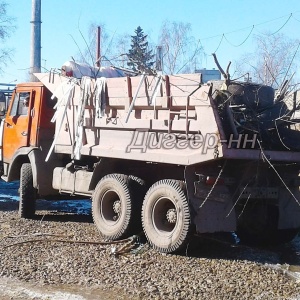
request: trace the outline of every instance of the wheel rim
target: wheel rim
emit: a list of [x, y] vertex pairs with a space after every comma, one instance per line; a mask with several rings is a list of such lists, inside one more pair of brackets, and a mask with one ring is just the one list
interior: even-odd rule
[[177, 224], [177, 219], [178, 217], [176, 207], [173, 201], [169, 198], [165, 197], [160, 197], [162, 198], [157, 199], [153, 207], [152, 214], [152, 221], [154, 229], [161, 235], [166, 236], [168, 236], [173, 233]]
[[122, 207], [120, 198], [117, 192], [113, 190], [107, 190], [103, 195], [101, 198], [100, 213], [103, 221], [108, 225], [112, 226], [119, 222], [122, 212]]

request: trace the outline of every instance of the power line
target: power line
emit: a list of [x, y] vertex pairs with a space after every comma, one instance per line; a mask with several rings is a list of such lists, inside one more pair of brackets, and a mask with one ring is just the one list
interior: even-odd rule
[[248, 39], [252, 33], [254, 29], [254, 25], [253, 25], [250, 32], [249, 33], [245, 39], [240, 44], [236, 45], [232, 43], [227, 39], [225, 35], [224, 36], [224, 37], [228, 43], [234, 47], [238, 47], [243, 45]]
[[221, 45], [224, 37], [224, 34], [223, 34], [219, 43], [219, 44], [216, 49], [213, 53], [216, 53]]
[[300, 22], [300, 20], [298, 20], [298, 19], [293, 16], [295, 15], [292, 15], [293, 19], [294, 19], [298, 22]]
[[[220, 34], [203, 38], [201, 38], [202, 41], [215, 38], [217, 37], [221, 37], [221, 36], [230, 34], [238, 32], [243, 31], [250, 29], [254, 27], [258, 27], [265, 24], [275, 21], [279, 20], [288, 16], [288, 19], [290, 19], [293, 14], [293, 13], [290, 13], [289, 15], [285, 15], [280, 17], [265, 21], [260, 23], [245, 27], [234, 30]], [[283, 27], [284, 27], [287, 22], [286, 21]], [[294, 12], [294, 13], [298, 13], [299, 11]], [[300, 22], [300, 21], [296, 19], [296, 20]], [[294, 15], [293, 18], [295, 18]], [[281, 27], [280, 30], [282, 29]]]
[[[297, 21], [300, 22], [300, 20], [296, 19], [293, 14], [300, 12], [300, 11], [296, 11], [296, 12], [276, 18], [253, 25], [251, 26], [238, 29], [225, 33], [212, 36], [204, 38], [198, 39], [201, 44], [200, 39], [203, 43], [203, 41], [221, 36], [221, 39], [216, 49], [213, 53], [216, 53], [220, 47], [224, 39], [232, 46], [235, 47], [239, 47], [241, 46], [249, 39], [253, 32], [254, 28], [272, 22], [279, 20], [287, 16], [288, 18], [280, 28], [271, 34], [266, 34], [268, 37], [277, 33], [285, 27], [292, 17]], [[242, 31], [245, 31], [246, 29], [250, 29], [250, 31], [245, 38], [240, 44], [234, 44], [230, 42], [227, 36], [230, 34]]]
[[284, 28], [287, 23], [288, 23], [292, 16], [292, 13], [291, 13], [286, 21], [278, 30], [271, 34], [272, 35], [276, 34], [277, 33], [283, 28]]

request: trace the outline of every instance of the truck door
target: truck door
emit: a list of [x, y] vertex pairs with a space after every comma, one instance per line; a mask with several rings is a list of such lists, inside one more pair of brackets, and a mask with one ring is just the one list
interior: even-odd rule
[[19, 148], [28, 146], [29, 144], [31, 120], [33, 111], [32, 110], [34, 99], [34, 93], [35, 92], [20, 88], [15, 91], [12, 97], [12, 103], [11, 103], [5, 119], [3, 135], [3, 162], [10, 163], [12, 158], [15, 153]]

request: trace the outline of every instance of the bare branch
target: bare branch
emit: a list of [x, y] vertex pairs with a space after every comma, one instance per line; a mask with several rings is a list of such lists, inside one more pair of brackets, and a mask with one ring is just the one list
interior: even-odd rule
[[[274, 35], [263, 34], [263, 35], [254, 35], [254, 41], [256, 44], [256, 51], [252, 53], [248, 53], [238, 62], [239, 68], [239, 73], [242, 74], [249, 72], [253, 80], [259, 83], [270, 85], [278, 89], [282, 82], [284, 82], [286, 78], [290, 78], [297, 68], [297, 58], [299, 58], [298, 48], [300, 44], [297, 40], [290, 39], [286, 36], [282, 34], [272, 34]], [[249, 69], [250, 66], [253, 69]]]
[[194, 66], [192, 65], [199, 54], [203, 52], [201, 47], [199, 45], [199, 41], [195, 43], [195, 39], [190, 35], [191, 31], [191, 26], [189, 23], [173, 22], [165, 21], [161, 27], [160, 36], [160, 44], [164, 49], [164, 70], [166, 73], [173, 74], [180, 72], [191, 72]]

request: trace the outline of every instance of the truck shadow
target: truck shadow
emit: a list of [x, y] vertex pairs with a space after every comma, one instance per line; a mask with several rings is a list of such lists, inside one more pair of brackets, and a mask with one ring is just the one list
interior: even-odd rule
[[92, 223], [93, 221], [91, 214], [91, 205], [90, 200], [64, 200], [54, 201], [38, 200], [36, 203], [36, 214], [35, 219], [47, 221], [64, 222], [77, 222]]
[[19, 202], [15, 199], [7, 198], [0, 199], [0, 211], [17, 211], [19, 206]]
[[200, 258], [216, 259], [235, 260], [249, 261], [264, 265], [288, 265], [293, 266], [300, 273], [300, 236], [298, 235], [292, 242], [277, 246], [269, 246], [261, 247], [249, 246], [237, 243], [229, 234], [215, 235], [211, 234], [193, 238], [188, 245], [179, 255]]
[[[89, 200], [68, 200], [54, 201], [38, 200], [36, 203], [36, 214], [32, 219], [39, 220], [61, 222], [78, 222], [91, 223], [93, 222], [91, 214], [91, 205]], [[0, 211], [7, 212], [17, 212], [19, 208], [18, 196], [14, 195], [6, 195], [1, 199], [0, 197]]]
[[8, 183], [0, 180], [0, 211], [14, 211], [18, 210], [19, 203], [18, 200], [19, 199], [18, 190], [19, 182], [17, 181]]
[[83, 214], [70, 213], [66, 214], [67, 213], [62, 213], [52, 212], [50, 211], [49, 213], [45, 214], [39, 214], [35, 215], [33, 219], [36, 220], [54, 222], [67, 222], [86, 223], [93, 223], [93, 220], [91, 215]]

